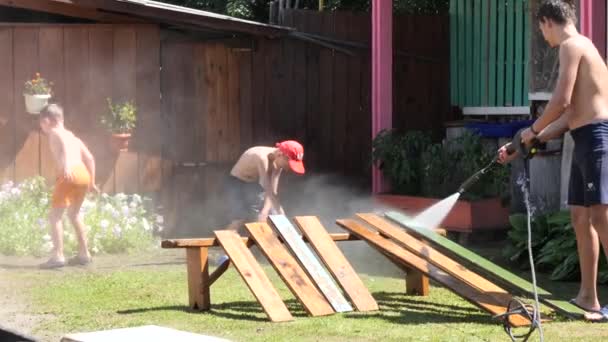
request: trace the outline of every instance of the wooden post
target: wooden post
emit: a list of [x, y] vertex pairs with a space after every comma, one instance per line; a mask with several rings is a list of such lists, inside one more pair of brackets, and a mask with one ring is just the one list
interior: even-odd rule
[[192, 309], [205, 310], [210, 310], [210, 288], [208, 264], [208, 247], [196, 247], [194, 248], [187, 248], [187, 270], [188, 278], [189, 300], [189, 304]]
[[[382, 129], [390, 129], [392, 126], [392, 64], [393, 60], [392, 29], [392, 1], [372, 1], [372, 140]], [[379, 169], [374, 167], [372, 173], [372, 189], [373, 193], [379, 193], [388, 190], [388, 184], [383, 180], [382, 175]]]
[[416, 296], [429, 296], [429, 278], [422, 273], [411, 269], [406, 273], [406, 294]]

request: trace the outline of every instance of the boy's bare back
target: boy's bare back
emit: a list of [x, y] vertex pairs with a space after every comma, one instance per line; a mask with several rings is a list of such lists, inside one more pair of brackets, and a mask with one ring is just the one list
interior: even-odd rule
[[269, 164], [268, 156], [276, 150], [276, 148], [263, 146], [257, 146], [250, 148], [243, 153], [230, 172], [232, 176], [249, 183], [257, 181], [264, 189]]

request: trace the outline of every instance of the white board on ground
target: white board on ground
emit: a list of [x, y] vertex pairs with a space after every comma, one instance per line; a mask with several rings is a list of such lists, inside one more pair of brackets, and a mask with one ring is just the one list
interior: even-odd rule
[[109, 341], [116, 342], [132, 342], [139, 341], [154, 342], [169, 341], [192, 342], [229, 342], [229, 340], [177, 330], [169, 328], [151, 325], [137, 327], [116, 329], [102, 331], [70, 334], [62, 338], [60, 342], [105, 342]]

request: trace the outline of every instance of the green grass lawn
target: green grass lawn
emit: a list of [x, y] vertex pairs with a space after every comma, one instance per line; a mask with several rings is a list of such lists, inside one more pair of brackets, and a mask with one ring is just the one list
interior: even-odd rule
[[[162, 258], [141, 257], [134, 259], [127, 257], [99, 257], [91, 269], [69, 268], [58, 271], [39, 271], [30, 266], [4, 268], [0, 276], [20, 289], [21, 296], [28, 304], [24, 310], [36, 316], [44, 317], [31, 331], [44, 340], [57, 340], [66, 333], [99, 330], [152, 324], [227, 338], [236, 341], [458, 341], [504, 341], [509, 340], [501, 326], [487, 314], [445, 289], [433, 286], [429, 297], [413, 297], [404, 295], [404, 280], [398, 277], [361, 275], [364, 281], [380, 305], [381, 311], [369, 313], [356, 312], [313, 318], [308, 316], [270, 267], [265, 268], [295, 318], [294, 322], [270, 323], [261, 308], [237, 273], [232, 268], [212, 286], [212, 310], [205, 312], [192, 312], [187, 309], [187, 294], [186, 273], [181, 251], [162, 251]], [[544, 328], [546, 341], [599, 341], [608, 338], [608, 325], [567, 321], [558, 318], [555, 322], [545, 323]]]

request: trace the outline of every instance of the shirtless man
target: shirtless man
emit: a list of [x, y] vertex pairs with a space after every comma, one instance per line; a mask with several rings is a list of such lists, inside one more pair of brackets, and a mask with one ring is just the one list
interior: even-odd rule
[[88, 250], [83, 220], [79, 212], [88, 190], [99, 191], [94, 183], [95, 175], [95, 162], [93, 156], [83, 142], [70, 131], [64, 128], [63, 108], [58, 105], [50, 104], [41, 111], [39, 120], [42, 131], [48, 135], [50, 147], [58, 175], [52, 197], [49, 219], [53, 244], [52, 255], [48, 261], [39, 266], [46, 269], [63, 267], [66, 263], [63, 250], [63, 237], [62, 216], [66, 207], [70, 221], [75, 229], [79, 244], [79, 250], [78, 255], [68, 261], [69, 264], [78, 264], [85, 265], [91, 262], [91, 256]]
[[[608, 257], [608, 167], [604, 164], [608, 163], [608, 70], [601, 56], [591, 41], [578, 33], [575, 26], [576, 18], [576, 11], [570, 0], [542, 0], [536, 15], [541, 30], [545, 39], [551, 47], [559, 46], [560, 71], [555, 90], [543, 113], [534, 124], [522, 133], [522, 141], [528, 144], [536, 137], [542, 140], [557, 136], [569, 129], [575, 143], [570, 179], [568, 201], [571, 212], [571, 220], [575, 230], [581, 273], [581, 283], [578, 295], [571, 302], [588, 311], [586, 318], [593, 321], [608, 321], [608, 306], [601, 308], [597, 294], [597, 277], [600, 241]], [[504, 147], [499, 150], [500, 161], [505, 162], [512, 160], [515, 156], [508, 156]]]
[[[268, 215], [272, 212], [283, 215], [284, 211], [278, 197], [278, 187], [280, 176], [283, 170], [289, 170], [300, 175], [305, 173], [303, 161], [304, 150], [301, 144], [292, 140], [276, 143], [276, 147], [256, 146], [250, 148], [243, 153], [232, 169], [224, 184], [224, 190], [227, 196], [228, 218], [229, 226], [225, 229], [237, 230], [248, 220], [256, 220], [260, 222], [266, 222]], [[222, 256], [218, 261], [219, 265], [227, 260], [227, 256]], [[251, 214], [259, 208], [257, 216]]]

